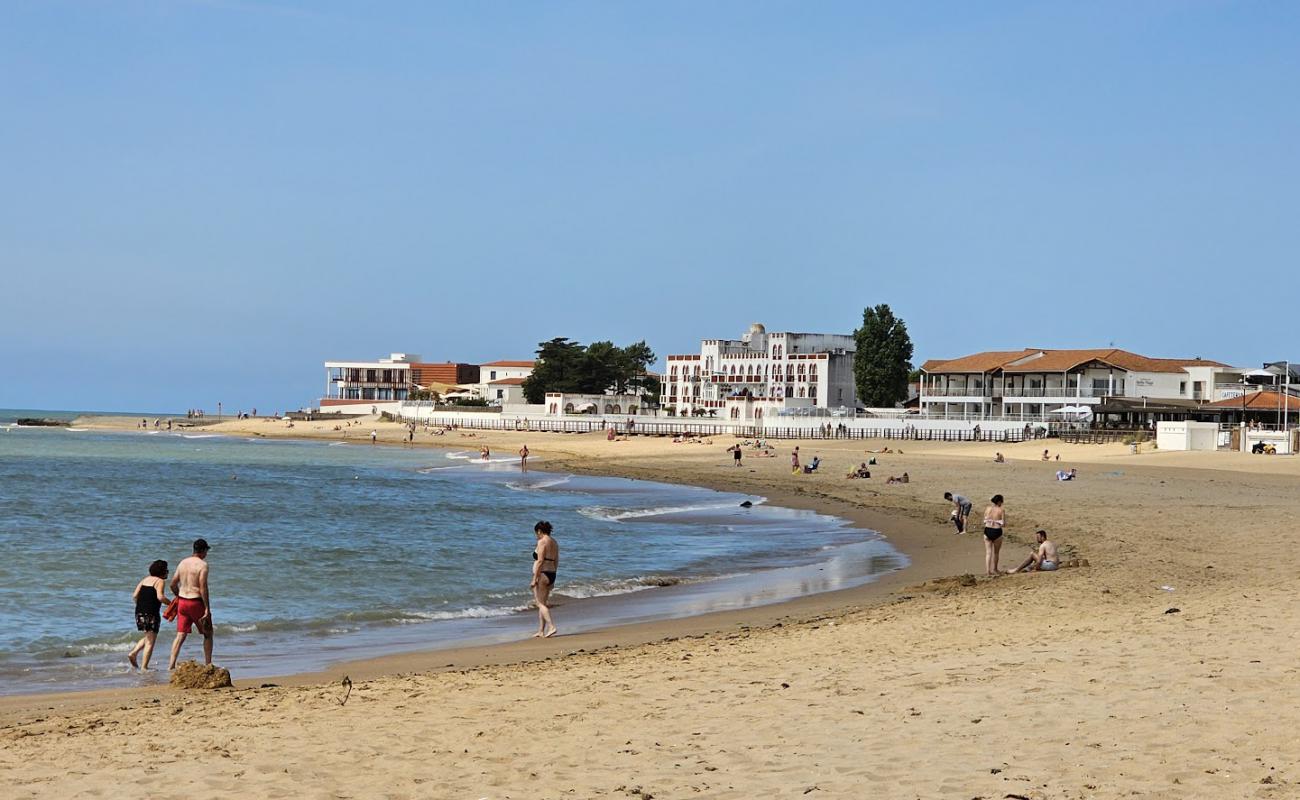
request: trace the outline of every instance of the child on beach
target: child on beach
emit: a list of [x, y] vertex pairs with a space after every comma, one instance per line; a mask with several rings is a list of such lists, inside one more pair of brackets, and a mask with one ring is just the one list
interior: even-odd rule
[[[139, 581], [133, 593], [137, 629], [145, 634], [128, 653], [128, 660], [133, 668], [148, 670], [157, 635], [160, 628], [162, 604], [168, 601], [165, 595], [165, 580], [168, 574], [168, 563], [163, 560], [156, 560], [149, 565], [149, 574]], [[137, 662], [137, 656], [143, 652], [142, 662]]]

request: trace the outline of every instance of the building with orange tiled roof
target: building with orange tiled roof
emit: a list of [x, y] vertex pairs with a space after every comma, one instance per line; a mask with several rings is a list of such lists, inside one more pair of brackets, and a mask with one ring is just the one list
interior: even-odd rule
[[536, 362], [532, 360], [499, 360], [479, 365], [480, 381], [476, 388], [476, 392], [493, 406], [519, 404], [525, 402], [522, 386], [524, 380], [532, 374]]
[[1242, 393], [1242, 370], [1217, 361], [1202, 359], [1153, 358], [1116, 348], [1076, 349], [1027, 348], [1016, 351], [988, 351], [950, 359], [933, 359], [923, 363], [918, 405], [923, 413], [952, 418], [1014, 417], [1029, 420], [1056, 420], [1086, 418], [1109, 401], [1160, 401], [1163, 406], [1196, 406]]

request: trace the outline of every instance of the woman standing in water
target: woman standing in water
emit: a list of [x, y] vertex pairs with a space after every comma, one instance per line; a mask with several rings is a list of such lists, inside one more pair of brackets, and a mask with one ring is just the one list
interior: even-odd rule
[[993, 496], [984, 514], [984, 532], [986, 556], [986, 575], [993, 576], [998, 574], [998, 563], [1005, 520], [1005, 512], [1003, 507], [1004, 497], [999, 494]]
[[552, 619], [548, 603], [550, 593], [555, 583], [558, 566], [559, 547], [552, 535], [552, 524], [546, 521], [539, 521], [534, 528], [537, 541], [533, 556], [534, 562], [530, 586], [533, 591], [539, 614], [539, 627], [535, 637], [549, 637], [555, 635], [557, 629]]
[[[149, 567], [149, 574], [138, 582], [133, 593], [137, 630], [145, 634], [129, 652], [127, 658], [133, 668], [149, 669], [149, 665], [160, 627], [162, 604], [168, 601], [165, 595], [165, 580], [168, 575], [168, 565], [166, 561], [156, 559]], [[143, 651], [142, 663], [137, 661], [137, 656]]]

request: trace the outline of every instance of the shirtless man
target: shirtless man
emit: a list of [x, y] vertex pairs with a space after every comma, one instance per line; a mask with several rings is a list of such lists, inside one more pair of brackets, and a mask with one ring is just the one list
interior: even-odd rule
[[1027, 571], [1055, 571], [1059, 565], [1057, 548], [1054, 542], [1048, 541], [1048, 534], [1043, 529], [1036, 532], [1037, 547], [1032, 550], [1028, 559], [1015, 569], [1010, 570], [1008, 574]]
[[530, 452], [526, 444], [521, 447], [519, 453], [522, 472], [527, 470], [527, 460]]
[[170, 584], [173, 593], [177, 600], [178, 613], [176, 617], [177, 635], [172, 647], [168, 669], [174, 669], [182, 646], [194, 626], [198, 627], [199, 631], [204, 637], [204, 652], [205, 664], [212, 664], [213, 632], [208, 580], [209, 569], [206, 560], [209, 546], [205, 539], [199, 538], [193, 542], [193, 554], [180, 562]]

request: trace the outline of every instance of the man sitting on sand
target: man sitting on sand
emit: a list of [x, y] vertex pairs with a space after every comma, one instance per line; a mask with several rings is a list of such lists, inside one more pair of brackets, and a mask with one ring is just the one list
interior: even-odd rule
[[1056, 473], [1056, 480], [1061, 481], [1069, 481], [1074, 480], [1077, 476], [1077, 471], [1075, 468], [1071, 468], [1068, 472], [1063, 470], [1058, 470]]
[[1004, 455], [1000, 452], [996, 452], [994, 458], [994, 463], [1005, 463], [1005, 459]]
[[1037, 545], [1031, 552], [1030, 556], [1017, 568], [1009, 571], [1008, 574], [1030, 571], [1055, 571], [1058, 567], [1058, 554], [1056, 544], [1048, 540], [1048, 534], [1044, 529], [1036, 532]]

